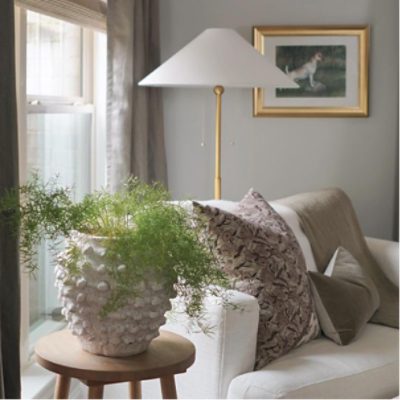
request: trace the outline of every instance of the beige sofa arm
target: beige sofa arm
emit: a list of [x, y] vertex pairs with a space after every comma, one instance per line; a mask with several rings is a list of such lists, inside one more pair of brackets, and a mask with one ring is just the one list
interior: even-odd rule
[[389, 279], [392, 282], [398, 287], [399, 285], [399, 244], [400, 243], [381, 239], [366, 237], [367, 244], [372, 254], [385, 274]]

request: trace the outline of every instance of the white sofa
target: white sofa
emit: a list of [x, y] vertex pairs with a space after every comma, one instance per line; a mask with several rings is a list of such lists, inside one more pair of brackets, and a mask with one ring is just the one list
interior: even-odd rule
[[[178, 397], [183, 398], [377, 398], [392, 398], [398, 395], [399, 375], [399, 337], [397, 329], [369, 323], [356, 340], [346, 346], [339, 346], [323, 336], [292, 351], [258, 371], [253, 371], [258, 323], [258, 303], [254, 297], [234, 291], [231, 301], [240, 306], [239, 309], [222, 308], [211, 297], [207, 302], [207, 313], [214, 328], [212, 337], [199, 333], [187, 333], [182, 319], [166, 325], [162, 328], [182, 334], [196, 345], [196, 362], [186, 373], [176, 377]], [[369, 238], [368, 245], [387, 276], [398, 286], [399, 270], [398, 243]], [[300, 229], [297, 216], [291, 209], [272, 203], [274, 207], [290, 225], [302, 248], [309, 269], [316, 269], [308, 240]], [[160, 398], [159, 382], [149, 381], [143, 383], [143, 398]], [[106, 397], [126, 397], [127, 388], [121, 385], [107, 388]], [[228, 210], [233, 204], [229, 202], [222, 202], [217, 205]]]

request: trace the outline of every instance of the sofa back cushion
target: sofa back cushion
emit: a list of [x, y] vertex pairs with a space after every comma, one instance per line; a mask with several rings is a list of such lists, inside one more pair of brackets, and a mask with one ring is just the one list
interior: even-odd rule
[[208, 222], [210, 237], [213, 242], [222, 268], [230, 278], [235, 289], [249, 294], [257, 298], [260, 306], [260, 316], [255, 369], [260, 368], [297, 346], [310, 340], [319, 334], [319, 327], [307, 278], [305, 262], [301, 249], [291, 229], [274, 209], [256, 192], [250, 190], [240, 203], [229, 212], [219, 208], [194, 203], [197, 210], [208, 218]]
[[309, 241], [307, 237], [301, 228], [299, 218], [294, 210], [280, 203], [272, 200], [269, 204], [285, 221], [292, 231], [296, 238], [296, 239], [299, 244], [303, 254], [305, 260], [307, 271], [318, 271]]
[[350, 199], [341, 189], [327, 189], [314, 192], [299, 194], [276, 201], [293, 209], [299, 217], [301, 226], [309, 240], [318, 270], [323, 273], [330, 260], [337, 248], [341, 246], [347, 249], [367, 272], [377, 287], [380, 299], [380, 306], [373, 316], [371, 322], [398, 328], [398, 289], [384, 274], [369, 250], [365, 239], [363, 235]]

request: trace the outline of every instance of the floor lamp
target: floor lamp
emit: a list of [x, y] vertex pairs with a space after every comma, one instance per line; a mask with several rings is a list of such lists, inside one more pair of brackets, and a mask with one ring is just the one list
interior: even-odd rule
[[253, 46], [244, 39], [235, 31], [231, 29], [222, 29], [212, 28], [203, 32], [160, 66], [139, 82], [139, 86], [174, 87], [212, 87], [216, 97], [215, 145], [215, 166], [214, 195], [215, 199], [221, 199], [221, 119], [222, 97], [225, 88], [250, 88], [259, 87], [269, 89], [278, 88], [298, 88], [297, 84], [291, 80], [278, 68], [267, 60], [267, 58], [256, 51]]

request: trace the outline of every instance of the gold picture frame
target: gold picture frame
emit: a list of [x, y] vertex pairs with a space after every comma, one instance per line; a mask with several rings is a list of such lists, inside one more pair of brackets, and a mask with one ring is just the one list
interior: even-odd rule
[[[300, 85], [299, 89], [276, 89], [275, 93], [256, 87], [253, 92], [253, 116], [259, 117], [368, 117], [368, 74], [369, 26], [253, 26], [253, 39], [255, 48], [270, 59]], [[328, 84], [318, 80], [320, 76], [325, 79]]]

